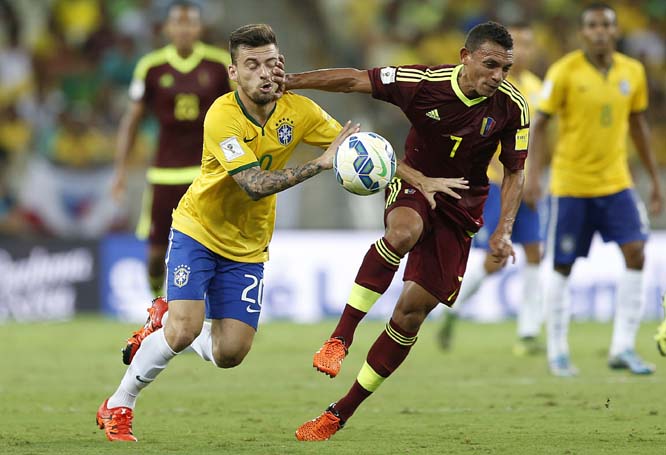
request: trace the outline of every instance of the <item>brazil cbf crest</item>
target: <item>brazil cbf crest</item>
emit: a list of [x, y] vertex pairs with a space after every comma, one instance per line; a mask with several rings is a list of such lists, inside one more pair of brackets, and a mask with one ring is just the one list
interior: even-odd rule
[[276, 123], [276, 128], [277, 138], [280, 143], [284, 146], [286, 146], [292, 142], [293, 136], [293, 132], [294, 124], [292, 120], [286, 117], [279, 119]]
[[621, 93], [621, 94], [626, 96], [629, 95], [630, 91], [630, 84], [628, 80], [624, 79], [620, 81], [619, 85], [619, 89]]
[[181, 288], [185, 286], [189, 281], [190, 267], [186, 265], [181, 264], [175, 268], [174, 273], [174, 283], [177, 287]]

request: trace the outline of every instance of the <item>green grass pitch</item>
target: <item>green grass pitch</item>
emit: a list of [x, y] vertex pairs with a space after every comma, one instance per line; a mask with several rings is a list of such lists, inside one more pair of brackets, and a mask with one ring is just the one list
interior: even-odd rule
[[113, 392], [124, 371], [119, 350], [134, 327], [90, 316], [66, 323], [0, 325], [0, 454], [336, 454], [644, 454], [663, 453], [666, 437], [664, 400], [666, 360], [659, 357], [652, 339], [656, 323], [645, 323], [639, 335], [639, 351], [659, 368], [652, 377], [638, 377], [606, 368], [606, 350], [612, 333], [610, 324], [572, 324], [571, 331], [572, 356], [582, 374], [572, 380], [548, 376], [544, 357], [516, 358], [510, 354], [514, 336], [514, 323], [480, 325], [463, 321], [458, 328], [453, 352], [441, 353], [435, 345], [436, 322], [426, 322], [410, 356], [396, 373], [362, 405], [346, 427], [329, 441], [321, 443], [296, 442], [293, 431], [303, 422], [314, 417], [348, 390], [372, 342], [383, 328], [382, 322], [366, 321], [359, 328], [353, 348], [336, 380], [314, 372], [310, 358], [334, 326], [334, 320], [312, 326], [273, 322], [261, 326], [252, 351], [240, 367], [220, 371], [193, 354], [183, 354], [140, 396], [133, 425], [138, 444], [109, 443], [93, 423], [99, 403]]

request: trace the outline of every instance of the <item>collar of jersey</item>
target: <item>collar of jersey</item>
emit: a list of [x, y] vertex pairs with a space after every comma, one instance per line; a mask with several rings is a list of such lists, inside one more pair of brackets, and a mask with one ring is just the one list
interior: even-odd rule
[[458, 83], [458, 76], [463, 66], [462, 63], [454, 68], [451, 78], [451, 84], [454, 91], [458, 98], [468, 107], [473, 106], [484, 101], [487, 97], [483, 96], [472, 99], [469, 99], [463, 92]]
[[585, 62], [593, 71], [601, 76], [605, 81], [609, 76], [616, 66], [616, 54], [614, 51], [611, 58], [611, 64], [608, 69], [606, 73], [602, 72], [599, 68], [595, 66], [589, 58], [586, 52], [581, 49], [582, 58]]
[[179, 55], [174, 45], [168, 45], [165, 50], [167, 62], [174, 68], [180, 72], [185, 74], [190, 72], [200, 63], [204, 56], [204, 45], [200, 42], [196, 42], [193, 47], [193, 52], [188, 57], [184, 58]]
[[277, 102], [275, 103], [273, 108], [269, 114], [267, 118], [266, 123], [262, 125], [252, 117], [246, 109], [240, 98], [238, 94], [238, 89], [234, 93], [236, 101], [241, 109], [246, 118], [252, 123], [262, 129], [262, 137], [264, 134], [264, 127], [268, 122], [275, 111], [277, 106]]

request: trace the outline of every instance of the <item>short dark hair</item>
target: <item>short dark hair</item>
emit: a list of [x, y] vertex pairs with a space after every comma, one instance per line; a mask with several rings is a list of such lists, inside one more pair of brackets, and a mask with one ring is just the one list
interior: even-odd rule
[[583, 19], [586, 13], [591, 11], [608, 10], [612, 11], [614, 15], [615, 21], [617, 21], [617, 13], [615, 9], [610, 5], [606, 3], [602, 2], [594, 2], [584, 7], [580, 14], [580, 25], [583, 26]]
[[266, 24], [248, 24], [237, 29], [231, 33], [229, 40], [229, 51], [231, 55], [232, 62], [236, 62], [238, 47], [242, 45], [253, 48], [271, 44], [277, 45], [277, 38], [272, 28]]
[[488, 21], [477, 25], [472, 28], [467, 35], [465, 42], [465, 47], [468, 51], [473, 52], [479, 48], [483, 43], [488, 41], [496, 43], [508, 50], [513, 48], [513, 41], [511, 36], [507, 30], [503, 25], [492, 21]]
[[186, 8], [191, 8], [195, 9], [199, 12], [200, 16], [202, 12], [202, 8], [199, 3], [189, 0], [173, 0], [167, 5], [166, 11], [167, 19], [170, 14], [172, 9], [177, 7]]

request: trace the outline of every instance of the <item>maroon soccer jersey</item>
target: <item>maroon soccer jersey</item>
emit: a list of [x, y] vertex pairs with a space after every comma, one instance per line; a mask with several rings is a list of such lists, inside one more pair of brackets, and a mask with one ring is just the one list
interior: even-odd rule
[[144, 102], [157, 118], [160, 126], [157, 152], [154, 161], [155, 167], [183, 167], [200, 165], [203, 146], [203, 120], [208, 109], [215, 99], [231, 90], [226, 67], [224, 62], [228, 60], [228, 52], [197, 42], [192, 53], [186, 60], [180, 57], [173, 46], [167, 46], [144, 56], [137, 65], [130, 91], [130, 98]]
[[466, 177], [469, 181], [470, 190], [455, 190], [463, 197], [459, 200], [442, 194], [437, 195], [438, 206], [464, 227], [475, 232], [482, 224], [482, 210], [488, 191], [487, 167], [500, 142], [502, 146], [500, 161], [511, 170], [523, 169], [527, 153], [529, 113], [526, 101], [514, 86], [505, 80], [493, 96], [468, 99], [458, 85], [457, 78], [462, 66], [443, 65], [432, 67], [420, 65], [377, 68], [369, 70], [373, 97], [398, 105], [412, 124], [405, 143], [405, 162], [428, 177]]

